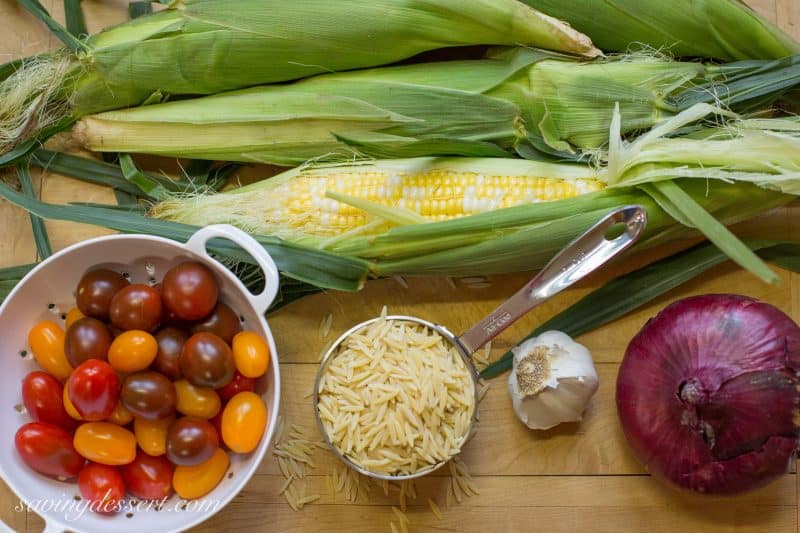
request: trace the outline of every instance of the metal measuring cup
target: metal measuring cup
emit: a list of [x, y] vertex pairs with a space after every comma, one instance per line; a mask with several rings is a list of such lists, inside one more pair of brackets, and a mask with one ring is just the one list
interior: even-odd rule
[[[410, 474], [390, 475], [372, 472], [357, 464], [340, 451], [331, 441], [322, 421], [318, 407], [320, 382], [329, 364], [336, 355], [340, 346], [349, 336], [379, 320], [405, 321], [420, 324], [438, 333], [457, 350], [469, 371], [475, 395], [473, 411], [464, 437], [470, 434], [476, 421], [478, 398], [478, 374], [470, 356], [532, 309], [604, 265], [610, 260], [635, 243], [645, 229], [647, 218], [646, 210], [637, 204], [612, 211], [561, 251], [521, 289], [488, 315], [459, 337], [443, 326], [412, 316], [394, 315], [367, 320], [356, 325], [344, 333], [335, 341], [324, 355], [317, 373], [313, 393], [314, 411], [318, 426], [326, 442], [335, 455], [351, 468], [364, 475], [378, 479], [394, 481], [413, 479], [427, 474], [443, 466], [450, 458]], [[620, 234], [612, 239], [608, 235], [618, 226]]]

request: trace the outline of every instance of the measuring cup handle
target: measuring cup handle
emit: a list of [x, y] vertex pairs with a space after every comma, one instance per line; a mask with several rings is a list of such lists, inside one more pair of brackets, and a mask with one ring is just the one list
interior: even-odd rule
[[263, 271], [265, 278], [265, 287], [259, 294], [246, 293], [249, 302], [258, 313], [263, 315], [275, 299], [279, 286], [279, 272], [272, 258], [262, 245], [251, 236], [243, 231], [231, 225], [220, 224], [207, 226], [194, 233], [187, 242], [185, 246], [193, 253], [213, 259], [209, 255], [206, 248], [208, 241], [214, 238], [222, 238], [232, 241], [251, 255]]
[[[599, 268], [633, 244], [640, 236], [646, 227], [647, 215], [644, 208], [636, 205], [616, 209], [604, 217], [560, 252], [525, 286], [476, 325], [459, 337], [459, 341], [468, 353], [472, 353], [491, 340], [525, 314], [540, 303], [565, 289]], [[616, 225], [623, 225], [622, 233], [614, 238], [608, 238], [609, 231]]]

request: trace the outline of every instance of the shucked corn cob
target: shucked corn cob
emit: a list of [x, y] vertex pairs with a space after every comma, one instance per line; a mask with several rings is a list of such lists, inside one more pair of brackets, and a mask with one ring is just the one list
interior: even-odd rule
[[217, 160], [254, 161], [293, 166], [311, 159], [351, 160], [355, 157], [400, 158], [435, 155], [459, 155], [475, 157], [520, 155], [536, 159], [543, 152], [569, 153], [599, 147], [606, 143], [614, 105], [620, 104], [623, 134], [646, 129], [699, 102], [721, 102], [743, 110], [755, 101], [761, 107], [800, 82], [800, 56], [776, 62], [746, 62], [721, 66], [671, 61], [643, 56], [579, 63], [533, 50], [512, 48], [487, 59], [420, 64], [318, 76], [283, 86], [266, 86], [207, 97], [103, 113], [84, 118], [75, 128], [75, 134], [90, 150], [146, 153]]
[[22, 62], [20, 70], [0, 85], [0, 153], [67, 115], [75, 116], [157, 100], [167, 96], [209, 94], [260, 84], [291, 80], [316, 74], [385, 64], [407, 58], [424, 51], [446, 47], [484, 44], [532, 46], [590, 57], [600, 54], [588, 38], [561, 22], [513, 0], [265, 0], [175, 0], [164, 11], [144, 16], [91, 36], [76, 54], [64, 50]]

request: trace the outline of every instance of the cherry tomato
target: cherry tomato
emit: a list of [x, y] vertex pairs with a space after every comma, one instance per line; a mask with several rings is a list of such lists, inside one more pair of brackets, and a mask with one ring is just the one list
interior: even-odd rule
[[34, 470], [45, 475], [59, 478], [68, 479], [77, 475], [83, 466], [85, 461], [77, 452], [73, 445], [73, 440], [70, 434], [62, 428], [50, 424], [39, 422], [31, 422], [25, 424], [18, 429], [15, 436], [15, 445], [18, 452], [25, 463]]
[[212, 456], [219, 443], [219, 438], [213, 426], [206, 420], [193, 417], [184, 417], [175, 421], [168, 429], [166, 443], [166, 456], [174, 465], [196, 465], [206, 461]]
[[172, 481], [174, 466], [163, 456], [151, 456], [139, 450], [136, 455], [134, 461], [120, 468], [127, 490], [135, 497], [146, 500], [158, 500], [170, 496], [172, 492]]
[[108, 353], [108, 361], [115, 370], [122, 372], [135, 372], [146, 369], [155, 359], [158, 349], [157, 341], [151, 334], [141, 330], [130, 330], [122, 333], [113, 340]]
[[113, 325], [123, 330], [135, 330], [152, 331], [160, 324], [163, 309], [161, 297], [156, 289], [144, 284], [134, 284], [126, 287], [116, 293], [111, 301], [110, 312], [110, 319]]
[[64, 349], [67, 359], [74, 368], [89, 359], [107, 360], [109, 348], [112, 341], [112, 336], [107, 326], [98, 320], [90, 317], [85, 317], [72, 324], [66, 332]]
[[229, 456], [222, 450], [217, 448], [208, 460], [200, 464], [192, 466], [176, 466], [172, 481], [172, 485], [179, 496], [187, 500], [199, 498], [211, 492], [222, 480], [230, 464]]
[[109, 319], [110, 304], [115, 294], [130, 284], [120, 273], [105, 269], [99, 269], [85, 273], [79, 282], [76, 293], [76, 301], [78, 309], [85, 315], [105, 321]]
[[72, 367], [67, 359], [64, 349], [65, 337], [64, 331], [54, 322], [47, 320], [38, 323], [31, 329], [28, 335], [28, 343], [38, 364], [47, 372], [60, 380], [65, 380], [72, 371]]
[[72, 403], [69, 397], [68, 388], [64, 385], [63, 390], [62, 399], [65, 410], [69, 416], [75, 420], [79, 421], [83, 420]]
[[180, 354], [187, 337], [183, 331], [174, 327], [166, 327], [157, 333], [155, 337], [158, 345], [156, 358], [152, 365], [154, 370], [158, 371], [165, 375], [169, 378], [175, 380], [181, 378], [180, 363]]
[[184, 415], [193, 416], [200, 418], [207, 419], [211, 418], [219, 412], [221, 407], [221, 401], [219, 396], [215, 390], [207, 387], [197, 387], [193, 385], [186, 380], [179, 380], [174, 383], [175, 389], [177, 396], [177, 410]]
[[244, 377], [238, 370], [234, 374], [234, 376], [230, 383], [216, 390], [223, 402], [229, 400], [238, 393], [244, 391], [254, 391], [258, 382], [259, 381], [255, 378]]
[[244, 391], [236, 395], [226, 404], [222, 417], [222, 440], [231, 450], [237, 453], [249, 453], [257, 447], [263, 435], [267, 421], [267, 409], [262, 399], [256, 393]]
[[270, 350], [268, 345], [262, 338], [252, 331], [244, 331], [239, 333], [233, 338], [232, 349], [236, 367], [239, 372], [246, 377], [257, 378], [265, 374], [269, 364], [270, 356]]
[[122, 476], [116, 467], [95, 463], [90, 463], [81, 470], [78, 476], [78, 487], [83, 498], [91, 503], [89, 507], [92, 511], [102, 514], [112, 514], [120, 510], [125, 496], [125, 488]]
[[121, 396], [121, 400], [127, 408], [137, 417], [154, 420], [169, 417], [175, 413], [177, 400], [175, 387], [171, 381], [160, 373], [152, 371], [145, 371], [127, 376], [123, 382]]
[[107, 421], [115, 424], [120, 426], [124, 426], [131, 422], [134, 418], [132, 413], [128, 410], [120, 399], [117, 403], [114, 409], [111, 414], [108, 418]]
[[77, 425], [74, 419], [69, 416], [65, 409], [63, 401], [63, 386], [54, 376], [41, 371], [35, 371], [28, 374], [22, 381], [22, 390], [23, 404], [34, 421], [43, 422], [57, 426], [71, 432]]
[[204, 319], [201, 323], [195, 324], [192, 328], [192, 334], [203, 331], [212, 333], [222, 338], [227, 344], [231, 344], [234, 336], [242, 330], [241, 323], [237, 314], [225, 303], [219, 302], [215, 307], [209, 316]]
[[85, 458], [91, 461], [107, 465], [124, 465], [134, 460], [136, 453], [136, 439], [133, 433], [115, 424], [107, 422], [89, 422], [79, 426], [74, 435], [73, 442], [76, 451]]
[[66, 385], [70, 401], [82, 419], [89, 421], [98, 421], [108, 418], [113, 411], [119, 399], [120, 381], [113, 369], [107, 362], [91, 359], [86, 361], [76, 368], [70, 376]]
[[218, 286], [213, 274], [206, 266], [198, 262], [188, 261], [172, 267], [165, 275], [162, 282], [162, 293], [165, 307], [170, 310], [179, 318], [192, 321], [201, 319], [209, 315], [217, 304]]
[[86, 316], [76, 307], [74, 307], [68, 311], [66, 315], [65, 322], [65, 328], [67, 329], [73, 324], [80, 319]]
[[219, 388], [229, 383], [233, 377], [235, 366], [233, 355], [228, 345], [219, 336], [205, 332], [201, 332], [193, 335], [186, 341], [181, 352], [180, 365], [182, 374], [194, 385], [204, 387]]
[[166, 439], [169, 426], [174, 422], [175, 418], [170, 417], [157, 420], [148, 420], [141, 418], [136, 418], [134, 422], [134, 431], [138, 445], [147, 454], [153, 456], [164, 455], [166, 452]]
[[[224, 409], [219, 411], [216, 415], [208, 420], [212, 425], [216, 431], [218, 435], [222, 436], [222, 417]], [[224, 445], [224, 441], [221, 441], [220, 445], [222, 446]]]

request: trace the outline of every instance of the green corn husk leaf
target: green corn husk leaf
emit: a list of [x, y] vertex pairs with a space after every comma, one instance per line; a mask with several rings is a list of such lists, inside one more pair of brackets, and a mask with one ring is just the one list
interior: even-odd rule
[[259, 87], [211, 96], [86, 116], [75, 128], [75, 136], [88, 148], [95, 151], [123, 152], [295, 166], [307, 161], [345, 161], [362, 158], [407, 158], [425, 156], [503, 157], [516, 153], [528, 158], [577, 157], [580, 151], [605, 145], [615, 104], [621, 105], [623, 135], [650, 128], [701, 102], [718, 103], [743, 111], [777, 98], [800, 82], [800, 56], [777, 61], [749, 61], [721, 66], [671, 61], [643, 55], [582, 62], [535, 50], [505, 48], [484, 59], [417, 64], [317, 76], [287, 85]]
[[[340, 256], [327, 252], [307, 248], [267, 236], [253, 235], [270, 254], [282, 272], [288, 277], [323, 288], [331, 288], [348, 291], [360, 290], [369, 272], [369, 264], [362, 260]], [[147, 218], [140, 214], [121, 210], [82, 205], [69, 206], [49, 204], [28, 197], [0, 183], [0, 196], [42, 218], [71, 221], [101, 226], [128, 233], [140, 233], [165, 237], [184, 242], [199, 228], [195, 226]], [[233, 262], [252, 263], [254, 259], [233, 244], [224, 241], [208, 247], [210, 251]]]
[[665, 51], [679, 57], [685, 56], [704, 57], [728, 61], [734, 60], [780, 58], [800, 52], [800, 45], [739, 0], [574, 0], [567, 2], [563, 0], [521, 0], [526, 4], [567, 22], [577, 29], [589, 35], [600, 48], [610, 51], [628, 51], [631, 47], [646, 46]]
[[2, 302], [25, 275], [37, 265], [35, 264], [27, 264], [12, 267], [0, 268], [0, 304]]
[[[573, 337], [582, 335], [622, 317], [704, 273], [727, 260], [727, 256], [712, 244], [701, 244], [614, 279], [540, 325], [517, 344], [550, 330], [562, 331]], [[767, 261], [796, 272], [800, 272], [800, 243], [791, 242], [779, 243], [764, 241], [747, 241], [747, 246]], [[488, 379], [495, 377], [511, 369], [513, 354], [509, 351], [481, 371], [481, 378]]]
[[588, 57], [600, 55], [589, 39], [564, 23], [540, 13], [515, 0], [347, 0], [304, 0], [298, 3], [281, 0], [183, 0], [170, 2], [166, 11], [144, 15], [89, 37], [85, 42], [77, 40], [51, 18], [36, 0], [23, 0], [33, 12], [77, 51], [61, 50], [24, 61], [21, 69], [0, 85], [0, 155], [37, 133], [28, 131], [31, 124], [40, 129], [67, 116], [77, 117], [100, 111], [138, 105], [156, 96], [159, 100], [169, 95], [205, 95], [263, 84], [299, 79], [316, 74], [388, 64], [437, 48], [487, 44], [538, 47]]

